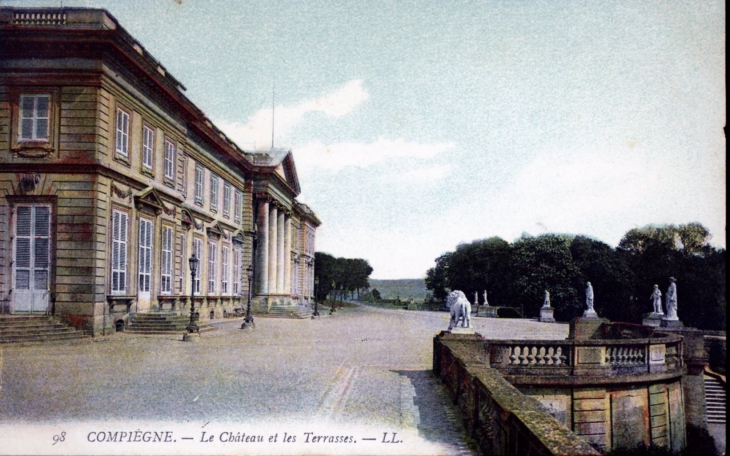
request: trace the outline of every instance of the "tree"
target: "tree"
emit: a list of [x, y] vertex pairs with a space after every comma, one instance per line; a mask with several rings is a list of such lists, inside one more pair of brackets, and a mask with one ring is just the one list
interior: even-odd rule
[[510, 273], [507, 278], [511, 287], [510, 300], [513, 307], [524, 306], [525, 316], [537, 316], [542, 304], [545, 290], [550, 291], [551, 303], [555, 310], [556, 319], [567, 321], [582, 314], [585, 307], [583, 291], [585, 287], [584, 277], [573, 261], [570, 249], [572, 237], [564, 235], [547, 234], [536, 237], [523, 236], [513, 244], [512, 249]]
[[595, 309], [600, 316], [615, 321], [619, 321], [640, 323], [641, 310], [639, 301], [633, 299], [632, 286], [635, 281], [631, 270], [626, 259], [605, 243], [583, 236], [575, 236], [570, 245], [571, 256], [575, 266], [581, 271], [582, 281], [591, 281], [595, 294]]
[[373, 288], [373, 289], [371, 292], [372, 295], [375, 300], [379, 300], [381, 299], [381, 295], [379, 291], [377, 289]]
[[445, 300], [449, 290], [450, 286], [448, 278], [449, 264], [452, 253], [446, 253], [436, 259], [436, 266], [428, 270], [426, 274], [425, 283], [428, 290], [433, 290], [434, 299]]
[[334, 299], [346, 299], [348, 294], [352, 297], [355, 292], [369, 287], [368, 279], [373, 270], [366, 260], [360, 259], [336, 258], [326, 253], [320, 252], [315, 252], [315, 277], [319, 279], [318, 293], [318, 299], [325, 298], [328, 294]]

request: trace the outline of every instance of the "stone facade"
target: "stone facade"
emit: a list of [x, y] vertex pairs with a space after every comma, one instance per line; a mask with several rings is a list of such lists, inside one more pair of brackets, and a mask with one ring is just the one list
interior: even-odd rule
[[[315, 234], [320, 221], [311, 209], [295, 200], [300, 191], [291, 151], [245, 152], [226, 137], [184, 94], [184, 87], [104, 10], [68, 8], [49, 9], [1, 8], [0, 15], [2, 74], [0, 89], [0, 313], [51, 313], [95, 334], [107, 332], [134, 313], [157, 312], [188, 313], [193, 285], [201, 318], [219, 318], [245, 306], [249, 293], [248, 268], [255, 272], [257, 285], [263, 269], [274, 271], [265, 286], [253, 289], [254, 301], [276, 296], [282, 305], [305, 304], [311, 301]], [[194, 253], [201, 262], [194, 286], [191, 281], [188, 259]], [[263, 227], [259, 215], [264, 211], [277, 222]], [[276, 229], [277, 244], [270, 242], [264, 229]], [[263, 252], [262, 244], [274, 250]], [[262, 256], [266, 265], [254, 259]]]

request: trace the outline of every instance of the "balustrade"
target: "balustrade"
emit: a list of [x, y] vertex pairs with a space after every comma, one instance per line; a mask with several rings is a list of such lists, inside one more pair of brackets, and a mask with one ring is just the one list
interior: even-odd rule
[[606, 363], [610, 365], [619, 365], [623, 366], [627, 365], [631, 366], [636, 365], [642, 365], [646, 364], [646, 346], [606, 346]]
[[525, 345], [523, 346], [509, 346], [509, 365], [532, 366], [565, 366], [567, 358], [564, 354], [563, 346], [531, 346]]

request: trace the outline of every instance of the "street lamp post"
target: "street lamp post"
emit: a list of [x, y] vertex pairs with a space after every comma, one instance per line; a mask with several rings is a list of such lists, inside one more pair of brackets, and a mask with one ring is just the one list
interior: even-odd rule
[[248, 296], [246, 316], [242, 325], [240, 329], [245, 329], [250, 328], [255, 329], [255, 325], [253, 316], [251, 314], [251, 304], [252, 284], [254, 273], [253, 266], [252, 264], [245, 270], [247, 271], [248, 285]]
[[[328, 314], [333, 315], [336, 309], [335, 308], [335, 301], [336, 300], [332, 299], [330, 313]], [[336, 285], [334, 279], [332, 282], [332, 290], [336, 290], [335, 287]], [[333, 294], [333, 298], [335, 297]]]
[[319, 317], [318, 306], [317, 298], [317, 294], [319, 282], [319, 277], [315, 277], [314, 280], [314, 312], [312, 316], [312, 318]]
[[190, 321], [186, 329], [187, 333], [183, 337], [184, 341], [193, 341], [193, 335], [196, 334], [199, 336], [199, 328], [197, 324], [198, 316], [199, 314], [195, 312], [195, 304], [194, 300], [195, 290], [195, 279], [199, 264], [199, 260], [193, 251], [193, 255], [189, 259], [189, 264], [191, 276], [191, 298]]

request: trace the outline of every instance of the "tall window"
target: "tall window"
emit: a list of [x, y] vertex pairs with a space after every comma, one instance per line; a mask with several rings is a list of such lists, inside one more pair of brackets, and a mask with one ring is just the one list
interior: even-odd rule
[[152, 222], [145, 219], [139, 219], [139, 226], [139, 292], [144, 293], [149, 293], [151, 285], [151, 274], [152, 238]]
[[241, 223], [242, 206], [242, 194], [240, 190], [236, 189], [234, 196], [234, 221], [237, 225]]
[[142, 157], [142, 163], [144, 167], [148, 169], [152, 169], [152, 165], [154, 144], [154, 131], [147, 126], [143, 126]]
[[211, 173], [210, 182], [210, 210], [217, 210], [218, 204], [218, 180], [219, 182], [218, 176]]
[[128, 157], [128, 147], [129, 125], [129, 114], [121, 109], [117, 109], [116, 122], [116, 152], [124, 157]]
[[[203, 258], [203, 241], [197, 238], [193, 240], [193, 248], [196, 258], [201, 262], [198, 264], [202, 264]], [[202, 267], [200, 267], [195, 277], [194, 285], [196, 294], [201, 294], [201, 285]]]
[[231, 185], [227, 182], [224, 183], [223, 202], [223, 214], [225, 218], [230, 218], [230, 209], [231, 189]]
[[162, 232], [162, 246], [161, 269], [161, 286], [160, 290], [162, 294], [171, 294], [172, 290], [172, 260], [173, 238], [173, 229], [164, 225]]
[[21, 109], [20, 110], [20, 141], [30, 141], [49, 140], [49, 134], [50, 100], [50, 95], [46, 94], [42, 95], [21, 95], [20, 100]]
[[229, 280], [229, 249], [227, 246], [223, 246], [221, 250], [221, 294], [229, 294], [229, 288], [228, 290]]
[[169, 140], [165, 140], [164, 163], [164, 174], [165, 178], [170, 179], [174, 179], [174, 172], [175, 150], [175, 146], [173, 142]]
[[240, 295], [241, 291], [240, 283], [241, 275], [241, 264], [242, 250], [234, 248], [233, 253], [233, 269], [232, 273], [233, 277], [233, 289], [232, 291], [234, 296]]
[[112, 218], [112, 241], [111, 264], [111, 290], [112, 294], [124, 294], [126, 291], [127, 251], [127, 234], [128, 214], [126, 213], [114, 210]]
[[216, 242], [209, 242], [208, 257], [208, 285], [207, 294], [216, 294], [217, 274], [217, 256], [218, 250]]
[[194, 194], [195, 198], [195, 202], [200, 205], [204, 204], [203, 203], [204, 185], [204, 170], [202, 166], [196, 163], [195, 172], [195, 192]]

